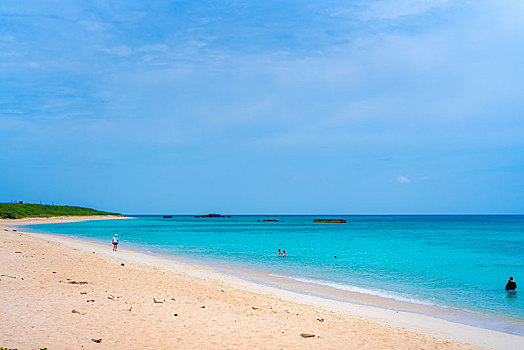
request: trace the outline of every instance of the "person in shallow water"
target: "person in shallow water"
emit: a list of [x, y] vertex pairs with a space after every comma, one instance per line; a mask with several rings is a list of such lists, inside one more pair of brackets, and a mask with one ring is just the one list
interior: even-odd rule
[[282, 255], [282, 257], [286, 257], [286, 252], [287, 251], [283, 250]]
[[513, 281], [513, 277], [510, 277], [508, 282], [507, 283], [505, 287], [506, 291], [511, 292], [515, 292], [517, 287], [516, 283]]
[[112, 240], [113, 247], [113, 251], [117, 251], [118, 239], [118, 238], [116, 233]]
[[281, 256], [282, 254], [281, 249], [278, 249], [278, 255]]

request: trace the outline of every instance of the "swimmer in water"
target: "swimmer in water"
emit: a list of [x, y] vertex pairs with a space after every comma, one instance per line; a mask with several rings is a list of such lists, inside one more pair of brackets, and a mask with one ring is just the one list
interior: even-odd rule
[[506, 291], [508, 291], [510, 293], [516, 293], [516, 289], [517, 287], [516, 283], [513, 281], [513, 277], [510, 277], [505, 287]]
[[283, 250], [282, 255], [282, 257], [286, 257], [286, 252], [287, 251]]
[[281, 249], [278, 249], [278, 255], [281, 256], [282, 254]]

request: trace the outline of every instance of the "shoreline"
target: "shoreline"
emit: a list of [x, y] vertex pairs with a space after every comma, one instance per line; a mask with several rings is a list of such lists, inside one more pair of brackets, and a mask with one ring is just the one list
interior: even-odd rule
[[[448, 321], [423, 314], [387, 309], [375, 306], [357, 304], [310, 295], [253, 282], [221, 272], [216, 269], [193, 265], [153, 255], [148, 255], [132, 250], [120, 250], [116, 256], [104, 245], [61, 236], [20, 231], [19, 234], [24, 234], [30, 237], [57, 243], [85, 253], [93, 251], [98, 255], [111, 259], [116, 259], [171, 273], [186, 275], [191, 278], [195, 278], [209, 282], [213, 281], [245, 292], [254, 293], [262, 297], [277, 298], [281, 300], [316, 308], [323, 308], [342, 316], [362, 319], [388, 329], [405, 329], [416, 334], [467, 343], [490, 348], [514, 348], [524, 345], [524, 337], [485, 329]], [[47, 219], [48, 223], [68, 222], [93, 219], [91, 218], [76, 218], [58, 219]], [[41, 223], [41, 219], [36, 222], [26, 221], [22, 223], [9, 220], [10, 226], [17, 226]], [[4, 223], [0, 221], [0, 228], [7, 227]]]
[[105, 215], [98, 215], [94, 216], [72, 216], [50, 217], [25, 218], [21, 219], [0, 219], [0, 227], [1, 229], [21, 226], [43, 224], [47, 224], [75, 222], [103, 220], [126, 219], [132, 219], [132, 217], [123, 216]]
[[[435, 303], [404, 299], [398, 299], [398, 295], [386, 296], [358, 291], [361, 287], [348, 285], [340, 285], [344, 287], [351, 287], [358, 290], [350, 290], [333, 287], [334, 282], [286, 274], [263, 269], [225, 263], [218, 260], [193, 257], [189, 257], [157, 252], [131, 246], [125, 249], [138, 253], [152, 256], [196, 267], [210, 268], [215, 271], [239, 278], [247, 282], [264, 285], [273, 288], [290, 292], [358, 305], [380, 308], [396, 312], [404, 312], [423, 315], [437, 319], [521, 337], [524, 337], [524, 320], [498, 314], [453, 307]], [[55, 235], [51, 232], [44, 232], [40, 234], [68, 238], [98, 245], [106, 245], [99, 239], [90, 239], [86, 237], [70, 235]], [[379, 290], [387, 294], [388, 291]]]
[[147, 254], [195, 266], [208, 267], [219, 272], [238, 277], [248, 282], [265, 285], [269, 287], [301, 294], [347, 303], [378, 308], [393, 311], [397, 311], [423, 315], [438, 319], [460, 324], [517, 336], [524, 337], [524, 324], [524, 320], [495, 314], [486, 313], [434, 304], [425, 304], [385, 297], [358, 291], [349, 291], [326, 285], [333, 282], [306, 278], [278, 273], [277, 274], [267, 270], [231, 265], [214, 261], [207, 261], [195, 258], [190, 258], [140, 250], [131, 248], [139, 253]]

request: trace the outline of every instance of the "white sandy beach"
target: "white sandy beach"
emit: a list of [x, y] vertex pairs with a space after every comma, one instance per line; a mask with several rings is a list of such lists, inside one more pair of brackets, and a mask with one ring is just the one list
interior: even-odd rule
[[[14, 225], [104, 219], [109, 217], [71, 218], [0, 220], [0, 343], [0, 347], [30, 349], [47, 347], [51, 349], [95, 348], [248, 348], [292, 349], [296, 348], [327, 349], [365, 348], [370, 349], [470, 349], [479, 347], [501, 349], [524, 348], [524, 337], [459, 324], [424, 315], [338, 301], [292, 292], [251, 282], [204, 267], [186, 264], [121, 248], [115, 254], [109, 245], [102, 245], [64, 237], [26, 232], [23, 228], [12, 229]], [[308, 339], [300, 334], [313, 334]]]

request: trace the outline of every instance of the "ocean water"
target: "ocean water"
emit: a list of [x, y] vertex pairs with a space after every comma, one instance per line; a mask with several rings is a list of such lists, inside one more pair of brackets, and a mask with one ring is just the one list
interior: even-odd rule
[[[443, 306], [488, 315], [502, 316], [523, 326], [524, 321], [524, 216], [336, 216], [348, 220], [348, 224], [314, 224], [312, 219], [328, 216], [234, 216], [230, 218], [195, 218], [191, 216], [175, 216], [169, 220], [158, 216], [139, 216], [129, 220], [111, 220], [30, 226], [34, 231], [81, 237], [110, 244], [113, 235], [118, 232], [121, 246], [267, 271], [274, 275], [334, 288], [419, 304]], [[504, 289], [508, 276], [513, 276], [522, 291], [515, 296], [508, 296]], [[278, 248], [287, 251], [288, 257], [282, 258], [277, 255]], [[265, 219], [276, 219], [280, 222], [258, 222]]]

